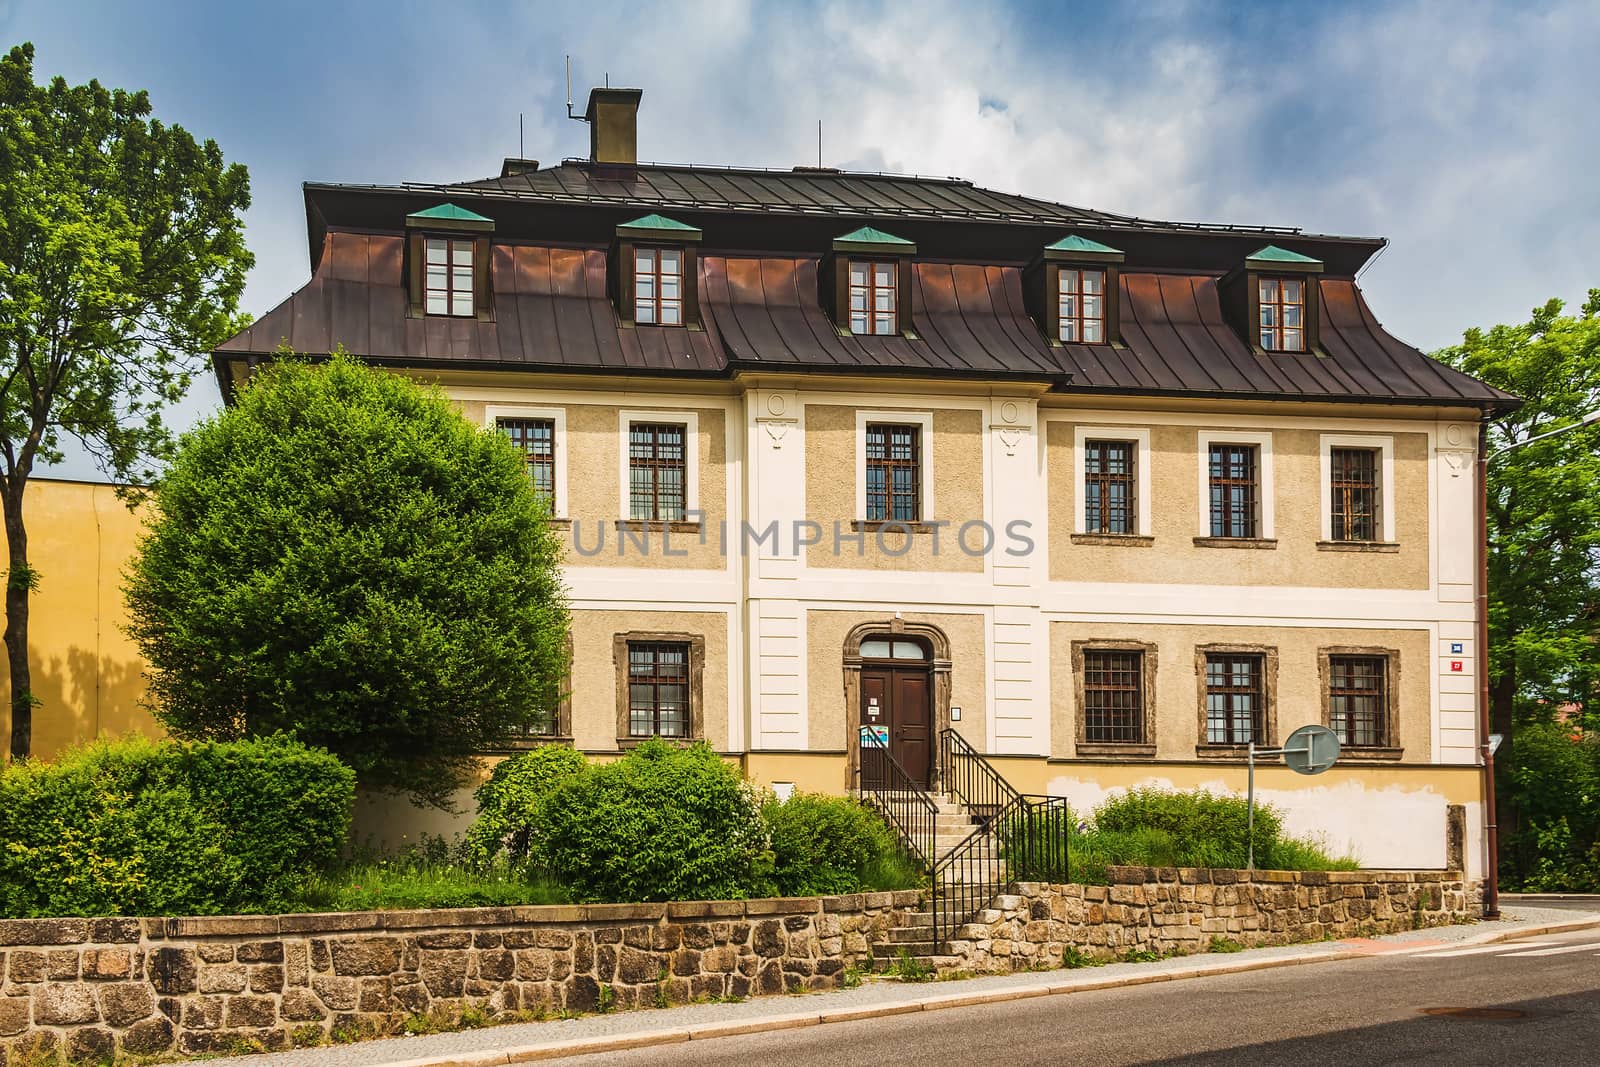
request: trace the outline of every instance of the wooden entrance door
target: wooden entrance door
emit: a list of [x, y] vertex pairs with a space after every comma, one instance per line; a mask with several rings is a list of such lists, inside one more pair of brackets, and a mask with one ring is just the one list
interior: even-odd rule
[[[916, 785], [926, 789], [930, 781], [933, 751], [933, 720], [930, 677], [926, 666], [886, 666], [863, 664], [860, 689], [861, 698], [860, 719], [863, 746], [868, 745], [869, 727], [880, 737], [886, 735], [889, 754], [909, 774]], [[862, 760], [864, 773], [872, 766], [870, 760]]]

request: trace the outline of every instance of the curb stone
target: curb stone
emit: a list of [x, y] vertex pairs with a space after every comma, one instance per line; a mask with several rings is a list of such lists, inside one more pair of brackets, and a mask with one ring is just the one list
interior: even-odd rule
[[[1375, 958], [1369, 953], [1343, 948], [1332, 942], [1324, 949], [1290, 956], [1243, 960], [1223, 960], [1186, 967], [1106, 978], [1055, 979], [1031, 986], [926, 996], [911, 1000], [848, 1008], [785, 1014], [756, 1019], [699, 1023], [624, 1034], [550, 1041], [479, 1052], [462, 1052], [386, 1062], [382, 1067], [490, 1067], [652, 1047], [863, 1020], [926, 1011], [990, 1005], [1030, 999], [1336, 961]], [[1565, 921], [1536, 923], [1515, 929], [1496, 930], [1457, 940], [1458, 945], [1481, 945], [1600, 927], [1600, 914]], [[1419, 953], [1440, 947], [1435, 942], [1397, 949], [1384, 954], [1389, 956]]]

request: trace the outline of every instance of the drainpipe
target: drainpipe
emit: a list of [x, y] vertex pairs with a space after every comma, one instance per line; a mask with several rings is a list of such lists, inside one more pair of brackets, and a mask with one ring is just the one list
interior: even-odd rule
[[1488, 434], [1490, 414], [1486, 411], [1480, 424], [1476, 480], [1477, 514], [1477, 667], [1479, 683], [1479, 737], [1483, 763], [1485, 832], [1487, 859], [1482, 902], [1482, 918], [1490, 920], [1499, 918], [1498, 893], [1498, 837], [1494, 754], [1490, 743], [1491, 721], [1490, 706], [1488, 596], [1488, 521], [1487, 514]]

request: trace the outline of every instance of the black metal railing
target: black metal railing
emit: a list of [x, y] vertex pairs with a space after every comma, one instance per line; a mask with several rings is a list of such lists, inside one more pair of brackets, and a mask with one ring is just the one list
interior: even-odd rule
[[938, 805], [928, 793], [890, 754], [887, 748], [862, 744], [858, 772], [858, 788], [861, 799], [877, 808], [898, 833], [902, 842], [930, 871], [934, 869], [937, 858], [935, 845], [938, 811]]
[[1068, 840], [1071, 829], [1071, 815], [1066, 798], [1020, 795], [1013, 790], [1014, 798], [933, 864], [932, 920], [934, 945], [938, 950], [1014, 882], [1031, 881], [1062, 884], [1069, 880]]
[[945, 791], [962, 802], [973, 819], [981, 826], [987, 826], [1000, 812], [1019, 799], [1021, 794], [1005, 780], [988, 760], [953, 729], [947, 728], [940, 732], [939, 759], [940, 781]]

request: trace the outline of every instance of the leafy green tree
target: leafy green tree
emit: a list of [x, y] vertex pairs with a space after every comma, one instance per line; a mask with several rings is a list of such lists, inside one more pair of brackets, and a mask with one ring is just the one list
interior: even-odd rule
[[519, 452], [501, 434], [473, 426], [437, 391], [338, 354], [321, 366], [290, 359], [270, 364], [241, 390], [234, 405], [185, 436], [154, 497], [154, 514], [127, 582], [131, 632], [149, 663], [157, 716], [180, 737], [226, 739], [282, 732], [335, 753], [351, 765], [364, 785], [401, 790], [442, 805], [480, 753], [536, 720], [557, 701], [566, 671], [567, 610], [559, 575], [562, 548]]
[[[1511, 737], [1516, 720], [1548, 718], [1557, 709], [1572, 703], [1591, 705], [1600, 673], [1600, 643], [1595, 642], [1600, 600], [1600, 428], [1588, 427], [1510, 451], [1491, 463], [1488, 492], [1489, 592], [1491, 718], [1495, 731]], [[1525, 323], [1467, 330], [1461, 344], [1436, 353], [1439, 359], [1525, 400], [1522, 408], [1489, 424], [1490, 451], [1572, 424], [1600, 406], [1600, 291], [1592, 290], [1578, 315], [1563, 314], [1564, 302], [1552, 298]]]
[[79, 440], [118, 481], [146, 481], [171, 444], [160, 412], [186, 392], [195, 360], [243, 325], [235, 313], [251, 258], [244, 245], [241, 213], [250, 203], [247, 169], [225, 162], [217, 145], [151, 119], [147, 93], [105, 89], [97, 82], [71, 87], [59, 76], [43, 87], [34, 82], [32, 46], [24, 43], [0, 59], [0, 503], [9, 553], [4, 640], [10, 674], [11, 754], [18, 759], [30, 754], [34, 705], [28, 656], [29, 600], [40, 579], [30, 564], [23, 494], [36, 463], [59, 460], [62, 435]]

